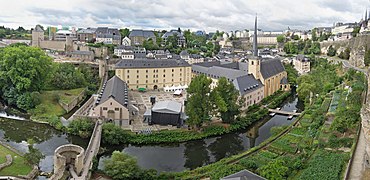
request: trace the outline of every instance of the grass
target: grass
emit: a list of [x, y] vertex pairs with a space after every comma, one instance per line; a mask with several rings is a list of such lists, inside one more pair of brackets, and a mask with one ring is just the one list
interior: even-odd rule
[[13, 160], [13, 162], [11, 166], [7, 167], [2, 170], [0, 170], [0, 175], [16, 176], [21, 175], [27, 175], [30, 171], [31, 173], [32, 168], [25, 160], [24, 158], [15, 153], [11, 151], [7, 148], [0, 144], [0, 163], [4, 163], [6, 161], [5, 156], [9, 154], [12, 156]]
[[63, 90], [45, 91], [41, 93], [41, 104], [37, 106], [36, 107], [36, 108], [30, 111], [31, 115], [32, 115], [32, 119], [41, 120], [42, 120], [51, 116], [61, 116], [67, 112], [59, 105], [58, 100], [58, 98], [61, 102], [65, 103], [69, 103], [85, 89], [86, 88], [79, 88], [77, 89], [67, 90]]

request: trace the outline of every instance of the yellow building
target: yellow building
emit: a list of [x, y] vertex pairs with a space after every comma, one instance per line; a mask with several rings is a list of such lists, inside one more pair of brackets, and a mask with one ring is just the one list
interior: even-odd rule
[[187, 88], [191, 81], [191, 67], [188, 63], [183, 60], [166, 59], [162, 60], [142, 59], [136, 59], [134, 60], [122, 60], [116, 64], [115, 69], [115, 74], [121, 79], [127, 83], [129, 89], [133, 90], [143, 88], [150, 90], [154, 90], [161, 89], [167, 91], [183, 90]]
[[305, 74], [310, 72], [310, 59], [303, 55], [296, 55], [298, 56], [294, 59], [293, 63], [294, 67], [298, 72], [300, 74]]
[[287, 73], [282, 63], [279, 59], [262, 59], [258, 57], [253, 57], [248, 60], [248, 74], [252, 74], [254, 77], [262, 82], [264, 86], [264, 97], [267, 97], [271, 95], [277, 91], [281, 89], [284, 90], [289, 90], [290, 86], [287, 79]]

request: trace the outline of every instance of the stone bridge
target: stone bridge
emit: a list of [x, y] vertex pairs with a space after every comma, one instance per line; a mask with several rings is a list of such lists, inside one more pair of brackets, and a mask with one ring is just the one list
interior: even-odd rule
[[54, 173], [50, 180], [56, 180], [61, 179], [66, 171], [68, 171], [72, 177], [71, 179], [76, 180], [85, 180], [90, 178], [91, 174], [90, 170], [93, 164], [93, 159], [97, 154], [99, 150], [100, 146], [102, 130], [102, 126], [103, 122], [100, 120], [96, 121], [94, 129], [88, 145], [87, 149], [85, 150], [81, 147], [77, 145], [69, 144], [58, 147], [55, 151], [54, 160]]

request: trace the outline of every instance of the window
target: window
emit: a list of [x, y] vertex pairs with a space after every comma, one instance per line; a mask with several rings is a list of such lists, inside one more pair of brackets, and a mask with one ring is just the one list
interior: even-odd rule
[[254, 65], [254, 61], [251, 61], [251, 65]]
[[146, 83], [148, 83], [148, 80], [146, 80]]
[[153, 78], [155, 78], [155, 75], [153, 75]]
[[127, 78], [129, 78], [129, 75], [127, 75]]
[[137, 80], [137, 85], [139, 82], [139, 80]]
[[115, 111], [119, 111], [119, 108], [115, 108]]
[[129, 81], [126, 82], [129, 84]]
[[172, 74], [172, 77], [174, 77], [174, 74]]
[[182, 76], [182, 73], [180, 73], [180, 76]]
[[163, 71], [165, 74], [165, 69]]
[[148, 78], [148, 75], [146, 75], [146, 78]]
[[172, 72], [174, 72], [174, 69], [172, 69]]
[[137, 75], [137, 78], [139, 78], [139, 75]]
[[162, 76], [165, 77], [165, 75]]
[[182, 81], [182, 78], [180, 78], [180, 81]]
[[127, 73], [129, 73], [129, 70], [127, 70]]
[[146, 70], [146, 73], [148, 73], [148, 70]]
[[155, 70], [153, 70], [153, 73], [155, 73]]
[[172, 82], [174, 82], [174, 79], [172, 79]]
[[137, 70], [137, 73], [139, 73], [139, 70]]
[[107, 107], [103, 107], [103, 110], [107, 110]]
[[182, 69], [180, 69], [180, 72], [182, 72]]

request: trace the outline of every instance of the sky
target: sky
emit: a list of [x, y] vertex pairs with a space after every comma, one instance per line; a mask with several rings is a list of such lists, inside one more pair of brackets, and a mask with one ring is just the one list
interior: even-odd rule
[[369, 0], [0, 0], [0, 25], [15, 28], [21, 26], [29, 29], [38, 24], [45, 26], [56, 26], [60, 25], [78, 27], [112, 27], [119, 28], [160, 30], [161, 29], [169, 30], [178, 28], [195, 30], [204, 30], [207, 32], [214, 32], [215, 30], [228, 31], [252, 29], [254, 25], [254, 18], [256, 14], [258, 15], [259, 27], [264, 30], [284, 30], [289, 27], [292, 29], [312, 29], [313, 27], [328, 26], [332, 26], [334, 22], [359, 22], [364, 15], [366, 8], [370, 8], [370, 4]]

